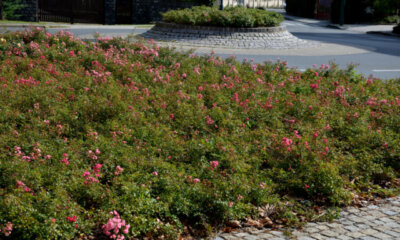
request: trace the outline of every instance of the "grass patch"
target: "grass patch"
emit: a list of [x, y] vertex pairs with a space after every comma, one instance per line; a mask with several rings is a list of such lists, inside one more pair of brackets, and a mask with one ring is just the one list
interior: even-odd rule
[[239, 62], [233, 58], [223, 60], [213, 55], [201, 57], [188, 53], [184, 54], [143, 42], [129, 43], [120, 39], [103, 39], [96, 43], [82, 42], [64, 31], [54, 35], [36, 30], [32, 32], [0, 34], [0, 227], [11, 239], [102, 239], [114, 234], [127, 237], [175, 239], [185, 235], [207, 236], [213, 231], [238, 221], [245, 221], [262, 226], [298, 226], [306, 220], [330, 220], [337, 215], [337, 207], [348, 204], [357, 196], [371, 197], [392, 195], [400, 164], [400, 80], [384, 81], [355, 74], [352, 68], [341, 70], [334, 65], [310, 69], [303, 73], [287, 68], [284, 62], [257, 64], [250, 61]]
[[25, 24], [30, 25], [28, 24], [37, 25], [46, 25], [53, 24], [55, 23], [49, 22], [30, 22], [26, 21], [10, 20], [0, 20], [0, 24]]

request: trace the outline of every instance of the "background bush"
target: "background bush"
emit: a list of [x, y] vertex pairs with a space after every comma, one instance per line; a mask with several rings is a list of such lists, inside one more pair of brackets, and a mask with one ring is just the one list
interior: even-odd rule
[[177, 10], [172, 10], [162, 14], [163, 18], [163, 21], [180, 24], [195, 25], [209, 26], [232, 27], [268, 27], [279, 26], [282, 21], [284, 20], [281, 14], [274, 12], [269, 12], [265, 10], [255, 9], [251, 9], [239, 6], [240, 7], [233, 7], [225, 8], [222, 12], [217, 8], [201, 6], [202, 7], [194, 7], [189, 9]]
[[21, 9], [24, 8], [24, 5], [22, 4], [20, 0], [2, 0], [2, 3], [0, 3], [0, 12], [1, 10], [0, 17], [1, 15], [0, 20], [3, 19], [13, 20], [17, 19], [22, 16], [17, 12]]

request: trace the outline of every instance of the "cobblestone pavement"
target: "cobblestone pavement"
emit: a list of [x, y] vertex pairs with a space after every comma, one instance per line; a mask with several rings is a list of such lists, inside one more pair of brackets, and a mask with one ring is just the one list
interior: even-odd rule
[[299, 39], [287, 31], [285, 26], [265, 28], [253, 28], [249, 29], [243, 28], [221, 28], [215, 27], [193, 26], [180, 25], [167, 23], [157, 23], [155, 27], [140, 35], [142, 37], [148, 39], [153, 39], [157, 41], [163, 41], [174, 42], [191, 46], [202, 47], [219, 47], [233, 49], [293, 49], [319, 46], [318, 42]]
[[400, 197], [381, 200], [375, 205], [371, 204], [360, 208], [350, 207], [342, 211], [340, 218], [332, 222], [308, 223], [302, 230], [295, 230], [291, 232], [290, 236], [286, 236], [282, 231], [248, 229], [244, 229], [238, 232], [227, 233], [223, 233], [217, 236], [215, 240], [234, 240], [238, 239], [253, 240], [259, 239], [278, 240], [288, 239], [309, 240], [335, 239], [342, 240], [374, 240], [378, 239], [391, 240], [400, 239]]

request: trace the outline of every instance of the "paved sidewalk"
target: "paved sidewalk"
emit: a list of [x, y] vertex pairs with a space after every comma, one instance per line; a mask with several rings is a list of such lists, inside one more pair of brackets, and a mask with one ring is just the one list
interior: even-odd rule
[[395, 36], [399, 34], [392, 34], [393, 28], [396, 24], [347, 24], [341, 25], [332, 23], [328, 20], [321, 20], [315, 19], [305, 18], [294, 16], [288, 14], [282, 9], [275, 10], [270, 8], [269, 10], [278, 12], [282, 14], [285, 18], [287, 20], [295, 21], [310, 25], [314, 25], [324, 27], [340, 29], [354, 32], [363, 33], [379, 33], [387, 35], [393, 35]]
[[335, 240], [378, 240], [391, 240], [400, 239], [400, 196], [379, 201], [376, 205], [370, 204], [361, 208], [350, 207], [342, 211], [341, 218], [329, 223], [325, 222], [317, 223], [308, 223], [303, 229], [292, 231], [290, 236], [285, 236], [282, 231], [261, 230], [253, 229], [245, 229], [238, 232], [224, 233], [217, 236], [215, 240], [234, 240], [238, 239], [251, 240], [263, 239], [274, 240], [295, 239], [302, 240], [322, 240], [326, 239]]

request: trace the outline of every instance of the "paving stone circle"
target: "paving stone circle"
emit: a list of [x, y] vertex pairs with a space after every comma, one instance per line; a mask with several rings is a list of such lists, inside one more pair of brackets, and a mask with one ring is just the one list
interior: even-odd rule
[[153, 39], [156, 41], [161, 41], [174, 42], [185, 45], [203, 47], [215, 47], [237, 49], [293, 49], [319, 46], [318, 42], [299, 39], [287, 31], [285, 26], [273, 27], [247, 28], [228, 28], [208, 26], [196, 26], [159, 22], [151, 29], [140, 36], [146, 39]]
[[236, 240], [240, 239], [249, 240], [263, 239], [274, 240], [285, 240], [289, 239], [306, 240], [326, 240], [324, 239], [335, 240], [396, 240], [400, 240], [400, 197], [379, 200], [376, 205], [370, 204], [360, 208], [352, 207], [347, 208], [342, 211], [340, 218], [331, 222], [308, 223], [302, 230], [292, 230], [290, 236], [286, 236], [282, 231], [275, 231], [266, 229], [262, 230], [248, 228], [235, 232], [218, 234], [215, 240]]

